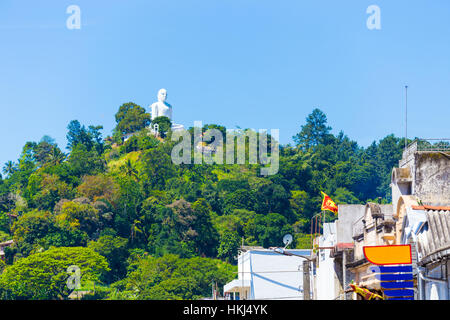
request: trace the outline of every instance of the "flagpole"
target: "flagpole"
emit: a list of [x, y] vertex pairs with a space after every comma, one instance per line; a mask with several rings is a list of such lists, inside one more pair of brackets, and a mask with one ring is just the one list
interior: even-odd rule
[[325, 230], [324, 225], [325, 227], [325, 210], [322, 210], [323, 218], [322, 233], [324, 237]]

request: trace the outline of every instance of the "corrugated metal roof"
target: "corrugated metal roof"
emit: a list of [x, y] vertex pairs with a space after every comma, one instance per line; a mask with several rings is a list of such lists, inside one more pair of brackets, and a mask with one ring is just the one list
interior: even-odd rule
[[[449, 210], [434, 210], [441, 207], [423, 206], [424, 207], [427, 219], [427, 223], [422, 230], [424, 230], [417, 235], [418, 251], [421, 256], [422, 263], [430, 259], [433, 260], [432, 256], [450, 248], [450, 208], [443, 207]], [[415, 210], [419, 209], [414, 208]]]

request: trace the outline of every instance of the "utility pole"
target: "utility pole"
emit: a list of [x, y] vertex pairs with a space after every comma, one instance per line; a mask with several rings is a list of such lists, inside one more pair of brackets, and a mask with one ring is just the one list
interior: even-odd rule
[[306, 300], [310, 300], [310, 261], [306, 260], [307, 261], [303, 261], [303, 299]]
[[408, 87], [406, 84], [405, 89], [405, 97], [406, 101], [405, 106], [405, 151], [407, 148], [407, 138], [408, 134], [407, 129], [408, 125], [407, 121], [408, 107]]
[[241, 248], [242, 246], [241, 260], [242, 278], [242, 285], [240, 294], [239, 299], [242, 300], [243, 300], [244, 293], [243, 295], [244, 289], [244, 253], [245, 251], [243, 250], [244, 244], [244, 237], [242, 237], [242, 243]]

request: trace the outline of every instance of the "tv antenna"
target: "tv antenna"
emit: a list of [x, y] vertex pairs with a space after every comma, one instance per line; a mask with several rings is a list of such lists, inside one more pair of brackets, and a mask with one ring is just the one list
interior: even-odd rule
[[289, 244], [291, 244], [293, 240], [293, 238], [291, 234], [286, 234], [283, 238], [283, 243], [285, 244], [285, 248], [284, 246], [285, 249]]

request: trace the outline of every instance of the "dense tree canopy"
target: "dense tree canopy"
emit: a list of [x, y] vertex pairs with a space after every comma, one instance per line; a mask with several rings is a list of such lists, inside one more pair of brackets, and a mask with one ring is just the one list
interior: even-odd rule
[[101, 278], [109, 269], [105, 258], [91, 249], [80, 247], [60, 247], [58, 248], [52, 248], [44, 252], [33, 254], [25, 258], [19, 260], [13, 265], [5, 268], [0, 277], [0, 294], [2, 298], [13, 299], [34, 299], [38, 300], [61, 299], [67, 298], [72, 291], [67, 285], [68, 278], [71, 274], [67, 271], [68, 267], [74, 265], [80, 269], [80, 281], [86, 282], [91, 281], [101, 283]]
[[116, 113], [115, 118], [117, 125], [115, 130], [123, 134], [131, 133], [136, 132], [142, 129], [150, 124], [150, 114], [146, 113], [144, 108], [132, 102], [128, 102], [121, 105], [118, 112]]
[[234, 268], [230, 265], [214, 259], [196, 257], [188, 259], [169, 254], [161, 258], [147, 257], [138, 258], [133, 262], [135, 269], [127, 278], [115, 285], [118, 290], [114, 298], [131, 299], [166, 300], [197, 299], [210, 295], [211, 289], [211, 284], [215, 283], [219, 288], [235, 277]]

